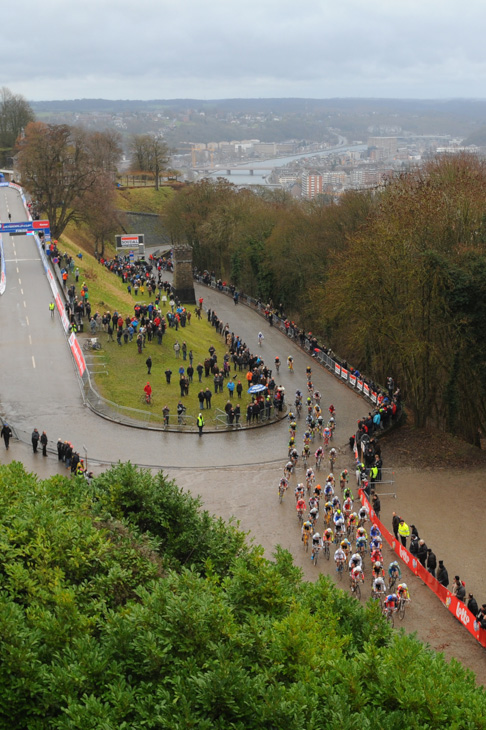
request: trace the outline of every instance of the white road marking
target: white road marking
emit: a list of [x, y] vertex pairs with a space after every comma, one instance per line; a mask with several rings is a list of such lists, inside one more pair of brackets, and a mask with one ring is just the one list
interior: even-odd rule
[[22, 287], [20, 290], [22, 295], [24, 294]]
[[26, 317], [26, 322], [27, 326], [30, 326], [29, 320], [27, 316]]
[[19, 273], [19, 270], [18, 265], [16, 269], [17, 273]]
[[35, 360], [34, 356], [32, 356], [32, 361], [34, 370], [36, 367]]
[[27, 307], [25, 300], [24, 299], [23, 306], [24, 304], [24, 308], [28, 308]]
[[28, 335], [29, 339], [29, 344], [33, 345], [32, 344], [32, 338], [30, 334]]
[[18, 282], [19, 280], [19, 285], [21, 285], [21, 280], [19, 277]]

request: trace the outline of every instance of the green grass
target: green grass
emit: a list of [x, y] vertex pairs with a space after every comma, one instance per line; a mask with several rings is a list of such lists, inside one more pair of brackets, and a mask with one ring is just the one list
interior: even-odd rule
[[[143, 353], [139, 356], [135, 339], [130, 343], [121, 347], [115, 342], [108, 342], [108, 335], [102, 331], [97, 333], [102, 349], [97, 354], [93, 370], [106, 370], [107, 374], [99, 374], [92, 377], [99, 393], [107, 399], [121, 405], [149, 412], [161, 412], [165, 404], [169, 406], [171, 415], [176, 415], [176, 407], [180, 397], [179, 375], [178, 370], [181, 365], [187, 367], [190, 361], [182, 362], [182, 352], [177, 360], [172, 346], [177, 338], [181, 345], [185, 339], [188, 353], [192, 348], [194, 356], [193, 364], [194, 368], [208, 356], [209, 346], [214, 345], [218, 358], [218, 365], [222, 367], [223, 357], [227, 350], [222, 338], [209, 323], [204, 313], [201, 321], [197, 320], [193, 307], [188, 307], [192, 314], [191, 324], [177, 331], [168, 327], [161, 346], [154, 340], [146, 343]], [[113, 313], [116, 309], [124, 318], [134, 312], [133, 308], [136, 303], [141, 303], [142, 299], [129, 294], [121, 279], [107, 270], [88, 254], [83, 254], [83, 259], [75, 259], [80, 272], [78, 293], [83, 282], [87, 282], [92, 312], [98, 311], [101, 315], [106, 311]], [[189, 396], [182, 398], [189, 415], [197, 415], [199, 408], [197, 396], [199, 389], [209, 387], [213, 393], [212, 410], [224, 407], [228, 399], [228, 391], [224, 382], [223, 393], [214, 394], [213, 376], [206, 378], [203, 373], [202, 386], [198, 382], [198, 377], [196, 372], [189, 390]], [[80, 249], [68, 237], [61, 237], [60, 249], [75, 256]], [[243, 396], [240, 405], [244, 415], [249, 398], [246, 394], [246, 370], [237, 374], [236, 383], [241, 380], [243, 387]], [[153, 405], [148, 406], [141, 400], [147, 379], [153, 388]], [[152, 376], [147, 375], [146, 359], [149, 355], [152, 359]], [[172, 370], [171, 384], [167, 385], [164, 373], [167, 368]], [[84, 335], [79, 335], [81, 339], [90, 335], [87, 325]], [[74, 276], [70, 276], [69, 284], [74, 283]], [[238, 402], [235, 391], [233, 402]], [[147, 296], [144, 302], [150, 302]]]
[[116, 197], [116, 205], [117, 209], [121, 210], [159, 214], [163, 214], [165, 205], [168, 200], [174, 193], [173, 189], [168, 186], [163, 186], [157, 191], [153, 188], [134, 188], [117, 190]]

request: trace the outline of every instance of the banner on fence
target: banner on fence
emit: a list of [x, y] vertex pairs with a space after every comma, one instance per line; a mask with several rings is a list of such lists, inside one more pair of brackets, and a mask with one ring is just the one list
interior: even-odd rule
[[366, 505], [370, 511], [371, 521], [379, 527], [383, 538], [408, 568], [426, 584], [428, 588], [436, 594], [443, 604], [461, 623], [468, 631], [486, 649], [486, 631], [479, 626], [474, 615], [469, 611], [464, 603], [458, 599], [446, 588], [439, 583], [422, 565], [383, 525], [371, 508], [364, 491], [360, 489], [359, 492], [362, 504]]
[[363, 383], [363, 391], [365, 395], [365, 396], [369, 397], [370, 395], [370, 391], [369, 386], [365, 383]]
[[377, 393], [374, 391], [372, 391], [370, 397], [372, 402], [375, 403], [377, 402]]
[[349, 376], [349, 382], [354, 388], [356, 385], [357, 379], [355, 375], [351, 374]]
[[358, 391], [362, 391], [363, 389], [363, 381], [359, 379], [357, 379], [357, 389]]
[[76, 336], [72, 333], [68, 340], [79, 374], [81, 378], [86, 370], [86, 363], [83, 354]]
[[341, 369], [339, 365], [336, 363], [335, 362], [334, 367], [335, 372], [339, 377]]
[[341, 378], [342, 376], [343, 380], [347, 380], [348, 376], [348, 372], [345, 368], [341, 368]]

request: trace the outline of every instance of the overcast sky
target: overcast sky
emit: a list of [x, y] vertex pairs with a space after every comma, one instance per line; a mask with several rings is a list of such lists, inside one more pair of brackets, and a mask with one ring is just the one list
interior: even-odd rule
[[25, 0], [21, 3], [3, 3], [0, 84], [33, 100], [88, 98], [126, 99], [292, 97], [486, 98], [486, 0], [368, 0], [243, 0], [78, 0]]

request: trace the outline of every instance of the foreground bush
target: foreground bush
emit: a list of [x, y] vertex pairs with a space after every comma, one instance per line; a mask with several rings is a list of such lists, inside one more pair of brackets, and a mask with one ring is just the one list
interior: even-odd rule
[[304, 584], [288, 553], [278, 550], [273, 561], [265, 560], [260, 549], [246, 547], [243, 534], [200, 511], [198, 501], [182, 492], [160, 474], [154, 477], [129, 465], [118, 465], [87, 487], [83, 481], [57, 477], [41, 482], [17, 464], [0, 467], [1, 590], [0, 595], [0, 726], [14, 730], [19, 728], [72, 730], [170, 728], [288, 728], [485, 728], [486, 700], [483, 690], [475, 687], [473, 675], [454, 661], [450, 665], [409, 636], [392, 634], [372, 605], [364, 608], [322, 576], [316, 584]]

